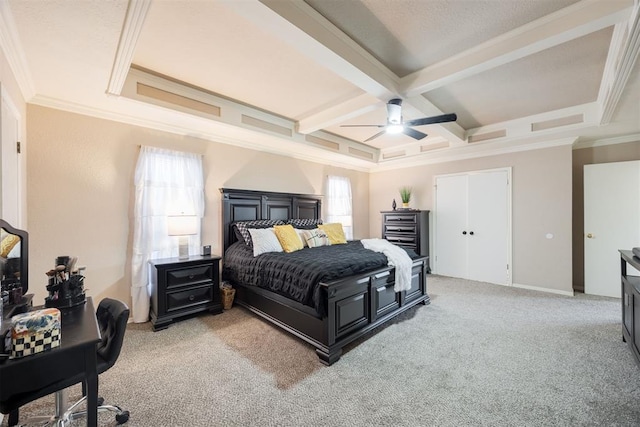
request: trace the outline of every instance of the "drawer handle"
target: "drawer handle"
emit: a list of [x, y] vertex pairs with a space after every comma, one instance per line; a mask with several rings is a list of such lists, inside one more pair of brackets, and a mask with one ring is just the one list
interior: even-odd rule
[[195, 276], [192, 274], [188, 276], [189, 279], [193, 279]]
[[195, 298], [195, 297], [192, 293], [189, 297], [189, 301], [193, 301]]

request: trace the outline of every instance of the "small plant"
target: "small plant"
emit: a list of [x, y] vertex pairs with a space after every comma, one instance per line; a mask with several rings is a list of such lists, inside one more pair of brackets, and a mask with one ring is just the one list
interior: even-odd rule
[[403, 203], [408, 203], [410, 202], [412, 189], [411, 187], [401, 187], [399, 190], [402, 202]]

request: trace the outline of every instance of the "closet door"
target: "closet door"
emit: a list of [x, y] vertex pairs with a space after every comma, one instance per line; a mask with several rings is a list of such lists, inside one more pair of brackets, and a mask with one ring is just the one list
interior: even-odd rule
[[469, 175], [468, 190], [468, 275], [469, 279], [499, 284], [508, 284], [508, 231], [507, 226], [509, 217], [507, 205], [508, 187], [508, 177], [506, 171], [497, 171], [493, 172], [481, 173]]
[[509, 284], [510, 217], [509, 212], [510, 206], [508, 170], [499, 170], [440, 177], [436, 178], [436, 255], [435, 262], [437, 274], [499, 284]]
[[437, 246], [437, 250], [435, 262], [437, 274], [446, 276], [464, 278], [468, 278], [467, 239], [467, 188], [468, 180], [466, 175], [458, 175], [454, 176], [440, 177], [436, 179], [436, 231], [435, 242]]

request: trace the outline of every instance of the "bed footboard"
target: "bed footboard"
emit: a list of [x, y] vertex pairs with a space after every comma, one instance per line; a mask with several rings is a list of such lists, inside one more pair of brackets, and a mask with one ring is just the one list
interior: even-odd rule
[[394, 292], [395, 272], [394, 268], [385, 268], [340, 280], [320, 284], [326, 305], [326, 316], [320, 317], [308, 308], [266, 290], [234, 283], [237, 290], [236, 300], [241, 305], [271, 322], [315, 346], [317, 355], [322, 363], [330, 365], [340, 359], [343, 347], [419, 303], [426, 304], [430, 302], [427, 292], [426, 256], [413, 260], [411, 290], [399, 292]]

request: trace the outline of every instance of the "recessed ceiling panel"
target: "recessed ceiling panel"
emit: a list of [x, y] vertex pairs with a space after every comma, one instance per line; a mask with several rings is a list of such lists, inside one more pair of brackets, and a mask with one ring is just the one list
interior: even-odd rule
[[137, 45], [134, 64], [164, 75], [291, 119], [297, 119], [309, 111], [328, 104], [356, 91], [356, 87], [319, 65], [267, 30], [255, 25], [234, 11], [232, 3], [193, 1], [189, 2], [172, 1], [168, 2], [153, 2]]
[[354, 40], [396, 74], [401, 77], [445, 59], [532, 21], [575, 3], [579, 0], [412, 0], [394, 1], [372, 0], [304, 0], [312, 7]]
[[444, 111], [455, 111], [458, 116], [458, 122], [464, 129], [469, 129], [595, 101], [598, 95], [600, 83], [612, 34], [612, 27], [604, 29], [502, 66], [429, 92], [423, 95]]

